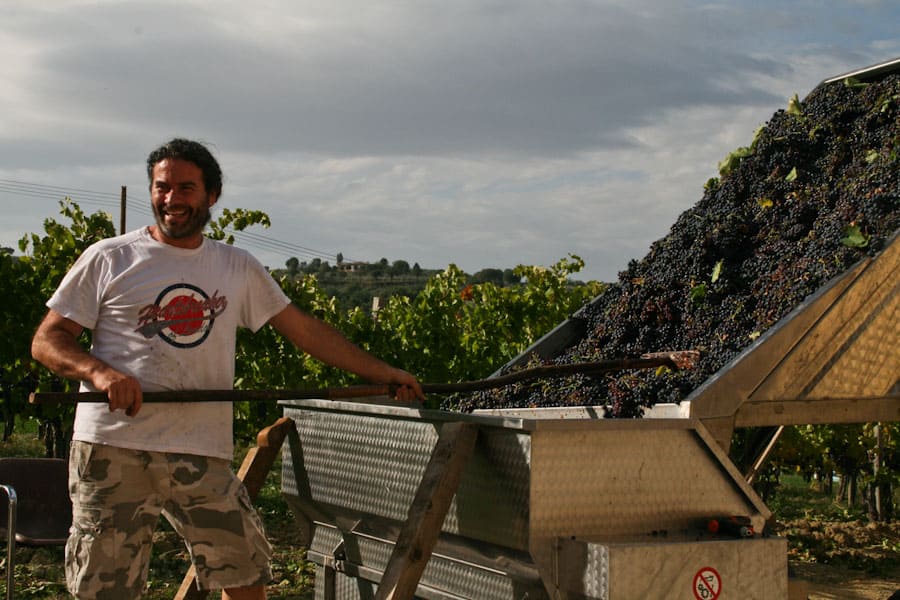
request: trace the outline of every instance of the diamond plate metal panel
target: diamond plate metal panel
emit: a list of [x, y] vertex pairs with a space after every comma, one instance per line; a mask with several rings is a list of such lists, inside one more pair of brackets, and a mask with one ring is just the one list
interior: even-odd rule
[[[286, 408], [285, 415], [295, 420], [299, 442], [285, 449], [282, 485], [285, 494], [306, 498], [320, 505], [400, 521], [404, 521], [437, 439], [440, 425], [450, 419], [429, 420], [312, 409]], [[443, 525], [443, 531], [521, 550], [527, 549], [530, 476], [530, 437], [527, 433], [504, 427], [485, 427], [480, 431], [475, 453], [463, 473], [459, 488]]]
[[607, 546], [595, 544], [587, 544], [585, 555], [586, 566], [582, 583], [585, 595], [591, 598], [603, 599], [608, 597], [609, 589], [609, 550]]
[[757, 510], [742, 491], [723, 475], [723, 469], [692, 429], [658, 429], [639, 427], [620, 429], [602, 428], [589, 431], [566, 432], [562, 431], [536, 432], [532, 437], [533, 458], [531, 504], [531, 531], [534, 538], [569, 536], [603, 536], [609, 538], [647, 535], [654, 531], [683, 528], [690, 519], [721, 514], [755, 515]]
[[888, 393], [900, 379], [900, 276], [895, 276], [895, 285], [888, 292], [878, 309], [864, 319], [848, 319], [846, 329], [854, 328], [841, 352], [829, 363], [823, 366], [823, 371], [815, 385], [804, 391], [809, 398], [836, 397], [851, 398], [856, 396]]
[[[420, 580], [420, 585], [430, 590], [416, 595], [424, 597], [448, 595], [452, 597], [490, 600], [501, 599], [519, 600], [524, 597], [535, 599], [547, 597], [538, 580], [527, 581], [510, 577], [507, 573], [468, 561], [460, 560], [434, 553]], [[345, 541], [346, 560], [355, 566], [374, 571], [380, 576], [384, 572], [393, 547], [390, 542], [369, 537], [346, 534], [342, 537]], [[335, 529], [319, 526], [316, 531], [309, 555], [312, 560], [321, 566], [323, 562], [322, 557], [329, 556], [342, 539], [341, 533]], [[343, 586], [343, 594], [350, 594], [349, 598], [354, 598], [352, 589]], [[368, 582], [362, 589], [370, 587]], [[533, 567], [529, 564], [521, 568]]]
[[788, 598], [788, 577], [786, 555], [786, 540], [782, 538], [716, 541], [657, 544], [609, 544], [609, 600], [631, 600], [637, 598], [664, 598], [668, 600], [688, 600], [726, 598], [737, 598], [741, 600], [763, 600], [784, 599]]
[[437, 428], [431, 423], [384, 419], [332, 412], [304, 411], [296, 414], [292, 411], [286, 414], [295, 419], [302, 448], [306, 478], [312, 501], [398, 520], [405, 518], [437, 437]]

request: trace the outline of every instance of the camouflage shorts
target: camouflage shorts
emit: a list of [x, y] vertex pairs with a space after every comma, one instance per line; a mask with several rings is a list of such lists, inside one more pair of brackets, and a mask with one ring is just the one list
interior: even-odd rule
[[138, 598], [146, 584], [153, 532], [162, 513], [185, 540], [196, 570], [198, 585], [204, 590], [264, 584], [272, 577], [269, 562], [272, 550], [265, 537], [262, 524], [251, 504], [244, 485], [233, 474], [227, 461], [203, 456], [139, 451], [73, 441], [69, 461], [69, 485], [73, 503], [73, 522], [66, 550], [66, 574], [69, 591], [78, 598], [117, 599]]

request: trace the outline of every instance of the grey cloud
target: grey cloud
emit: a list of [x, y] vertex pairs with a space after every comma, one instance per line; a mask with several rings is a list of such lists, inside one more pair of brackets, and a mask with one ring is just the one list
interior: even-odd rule
[[[564, 156], [597, 147], [621, 146], [630, 143], [624, 132], [629, 127], [654, 122], [662, 111], [688, 105], [772, 103], [774, 96], [749, 84], [753, 73], [771, 73], [779, 67], [770, 60], [751, 59], [737, 49], [710, 55], [699, 39], [706, 35], [694, 12], [672, 13], [651, 19], [625, 9], [602, 4], [574, 3], [548, 9], [546, 4], [488, 3], [486, 7], [463, 3], [439, 13], [414, 9], [396, 24], [361, 31], [351, 23], [313, 32], [287, 43], [270, 44], [263, 31], [254, 39], [214, 25], [207, 15], [186, 11], [184, 20], [153, 22], [152, 13], [135, 7], [135, 14], [120, 8], [107, 17], [107, 27], [118, 32], [70, 44], [64, 38], [45, 52], [37, 92], [73, 113], [124, 124], [147, 119], [161, 131], [221, 132], [220, 143], [263, 152], [294, 149], [337, 156], [458, 154]], [[80, 24], [102, 22], [101, 15], [86, 14]], [[112, 10], [103, 5], [94, 12]]]

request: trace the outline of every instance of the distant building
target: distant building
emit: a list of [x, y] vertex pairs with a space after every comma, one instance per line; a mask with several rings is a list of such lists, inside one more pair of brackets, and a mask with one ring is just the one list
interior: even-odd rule
[[337, 265], [337, 268], [341, 271], [351, 272], [355, 272], [361, 270], [370, 263], [359, 261], [352, 261], [350, 262], [342, 262]]

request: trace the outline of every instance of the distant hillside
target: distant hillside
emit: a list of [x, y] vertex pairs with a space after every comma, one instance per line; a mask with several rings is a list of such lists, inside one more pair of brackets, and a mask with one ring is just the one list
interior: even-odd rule
[[[429, 279], [443, 270], [423, 269], [416, 262], [412, 266], [405, 260], [389, 261], [384, 257], [380, 261], [373, 263], [360, 262], [333, 264], [317, 259], [308, 263], [293, 259], [287, 261], [286, 268], [273, 270], [273, 274], [300, 277], [313, 274], [324, 291], [337, 299], [341, 307], [346, 310], [356, 307], [371, 312], [374, 297], [380, 298], [383, 303], [391, 296], [399, 295], [414, 297], [422, 290]], [[520, 281], [511, 269], [485, 268], [469, 276], [469, 284], [490, 282], [501, 287], [516, 284]]]

